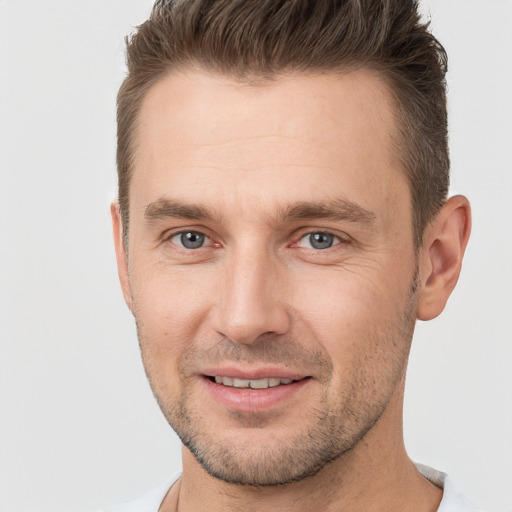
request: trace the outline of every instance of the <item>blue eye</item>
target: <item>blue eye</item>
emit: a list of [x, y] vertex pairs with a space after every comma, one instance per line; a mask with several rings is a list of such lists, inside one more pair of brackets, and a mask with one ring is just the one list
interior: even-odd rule
[[313, 232], [315, 233], [310, 233], [302, 237], [299, 243], [299, 246], [319, 250], [327, 249], [340, 242], [340, 238], [336, 236], [329, 233], [321, 232]]
[[207, 239], [206, 235], [199, 232], [193, 231], [184, 232], [178, 233], [171, 238], [171, 241], [176, 244], [181, 246], [187, 249], [196, 249], [200, 248], [204, 246]]

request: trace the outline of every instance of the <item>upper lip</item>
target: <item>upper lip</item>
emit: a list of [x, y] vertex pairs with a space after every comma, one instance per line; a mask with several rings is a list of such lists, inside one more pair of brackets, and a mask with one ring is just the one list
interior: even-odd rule
[[206, 376], [211, 377], [219, 376], [222, 377], [229, 377], [246, 380], [256, 380], [269, 378], [300, 380], [308, 376], [288, 369], [277, 367], [266, 367], [246, 369], [242, 369], [238, 367], [230, 366], [221, 366], [223, 367], [208, 368], [204, 369], [201, 373]]

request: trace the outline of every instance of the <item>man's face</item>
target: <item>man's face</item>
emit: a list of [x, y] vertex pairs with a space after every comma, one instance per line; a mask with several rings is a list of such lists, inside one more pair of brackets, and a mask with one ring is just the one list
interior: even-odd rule
[[129, 284], [125, 282], [125, 294], [136, 319], [145, 369], [163, 412], [186, 446], [210, 474], [226, 481], [255, 485], [272, 485], [296, 480], [312, 474], [355, 447], [400, 394], [416, 313], [416, 260], [413, 246], [409, 190], [393, 150], [394, 122], [390, 97], [382, 82], [370, 72], [358, 71], [339, 77], [332, 75], [299, 75], [280, 78], [267, 84], [245, 85], [229, 78], [199, 73], [175, 73], [159, 81], [145, 98], [136, 135], [137, 152], [130, 192], [130, 225], [128, 248]]

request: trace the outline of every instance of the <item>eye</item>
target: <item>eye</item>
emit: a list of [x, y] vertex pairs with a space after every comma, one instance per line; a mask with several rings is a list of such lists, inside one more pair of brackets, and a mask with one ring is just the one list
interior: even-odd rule
[[341, 242], [340, 238], [332, 234], [324, 232], [315, 232], [304, 235], [299, 241], [297, 245], [300, 247], [309, 248], [320, 250], [327, 249]]
[[210, 240], [207, 236], [202, 233], [195, 231], [185, 231], [176, 234], [172, 236], [169, 240], [173, 243], [186, 249], [198, 249], [202, 247], [206, 244], [209, 244]]

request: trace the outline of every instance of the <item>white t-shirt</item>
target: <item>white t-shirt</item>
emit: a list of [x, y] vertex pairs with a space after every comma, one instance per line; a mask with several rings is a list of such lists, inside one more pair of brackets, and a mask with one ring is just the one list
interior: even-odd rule
[[[437, 486], [443, 488], [443, 497], [437, 512], [483, 512], [468, 501], [461, 493], [456, 490], [448, 476], [444, 473], [435, 470], [427, 466], [417, 464], [418, 470], [430, 481]], [[106, 509], [102, 512], [157, 512], [165, 497], [172, 486], [180, 476], [180, 472], [157, 488], [137, 499], [124, 504]]]

